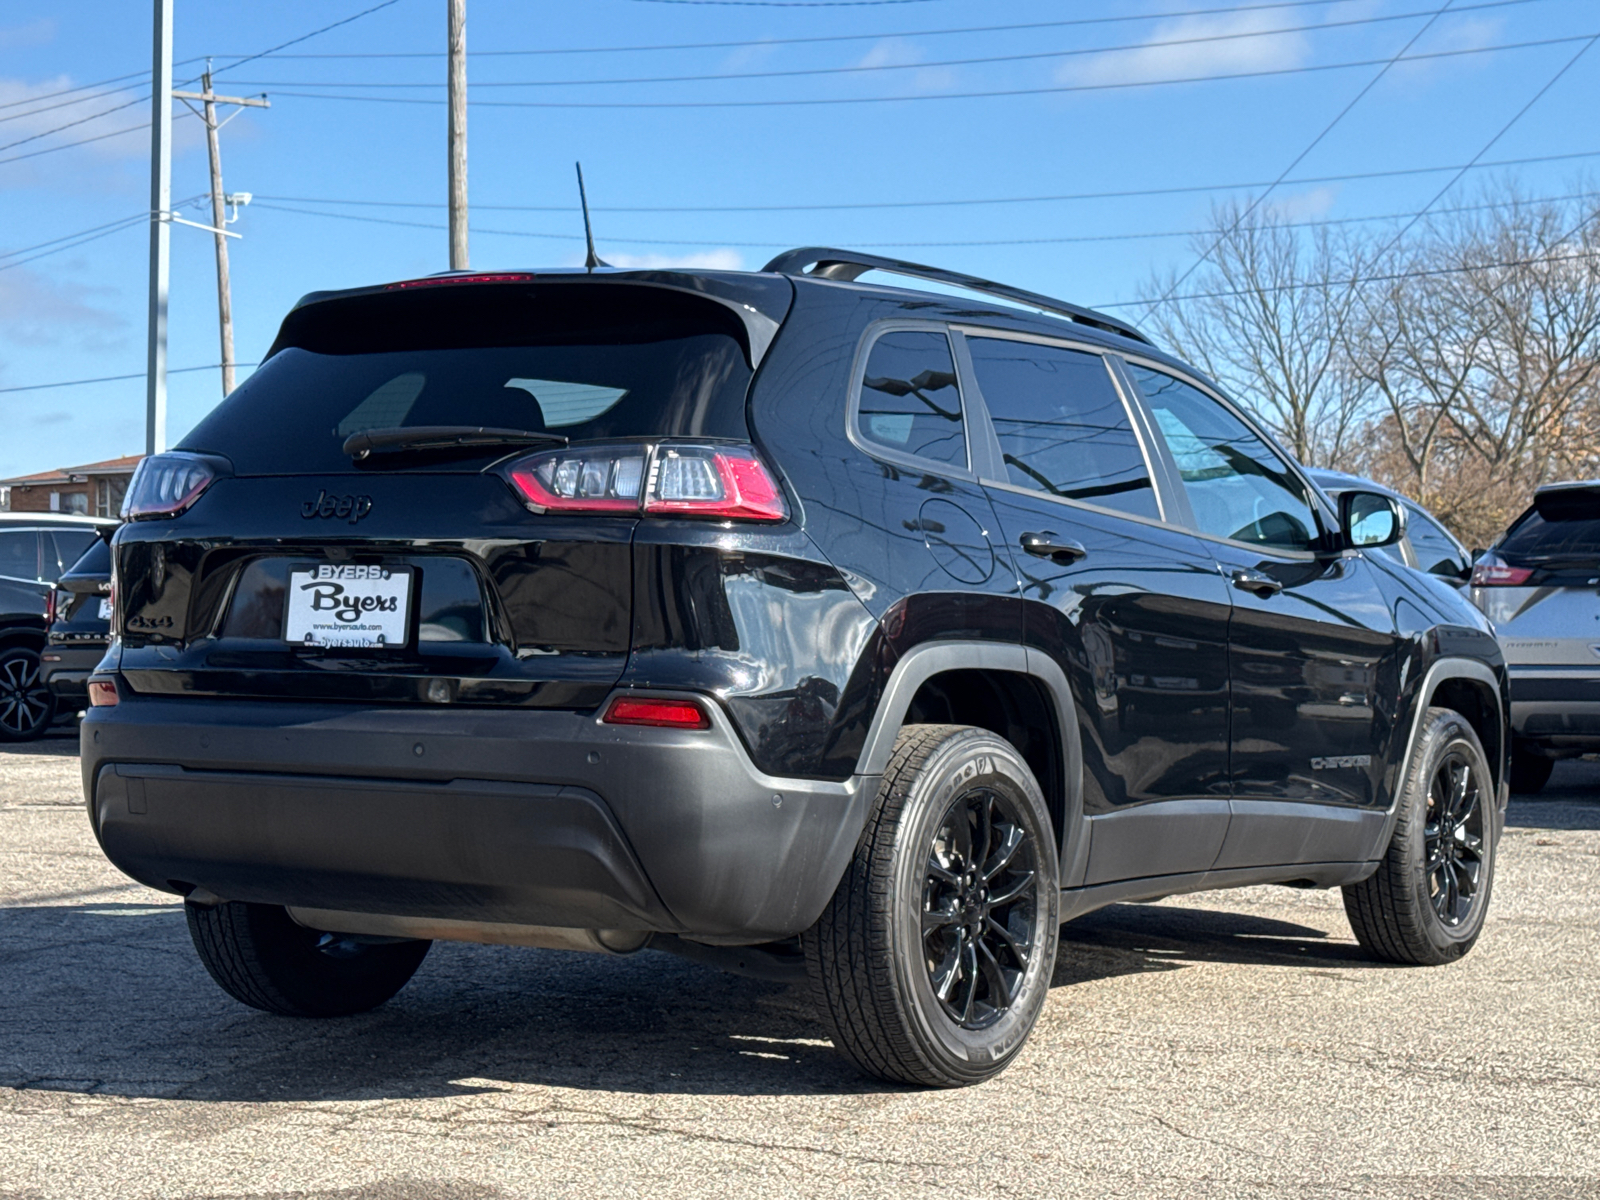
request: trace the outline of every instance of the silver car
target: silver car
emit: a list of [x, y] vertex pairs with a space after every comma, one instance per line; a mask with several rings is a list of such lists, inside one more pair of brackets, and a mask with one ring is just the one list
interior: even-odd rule
[[1306, 474], [1336, 502], [1344, 491], [1377, 492], [1391, 497], [1399, 502], [1405, 514], [1405, 533], [1398, 542], [1378, 550], [1410, 567], [1440, 578], [1459, 588], [1464, 588], [1472, 572], [1472, 559], [1465, 547], [1432, 514], [1408, 497], [1374, 481], [1346, 473], [1323, 469], [1309, 469]]
[[1536, 792], [1547, 782], [1555, 760], [1600, 750], [1600, 482], [1570, 482], [1540, 487], [1533, 502], [1477, 561], [1471, 577], [1471, 599], [1494, 623], [1509, 669], [1515, 743], [1511, 781], [1514, 792]]

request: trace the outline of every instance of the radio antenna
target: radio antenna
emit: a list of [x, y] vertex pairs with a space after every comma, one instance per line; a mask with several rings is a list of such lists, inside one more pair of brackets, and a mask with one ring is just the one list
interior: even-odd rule
[[581, 162], [575, 164], [584, 224], [587, 250], [585, 268], [591, 271], [596, 267], [607, 267], [611, 266], [598, 256], [595, 250], [592, 228], [581, 166]]

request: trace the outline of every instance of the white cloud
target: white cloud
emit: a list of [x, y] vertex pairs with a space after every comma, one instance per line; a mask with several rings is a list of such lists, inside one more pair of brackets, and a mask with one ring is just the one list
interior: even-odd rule
[[1325, 185], [1297, 193], [1275, 195], [1269, 200], [1267, 207], [1273, 216], [1287, 222], [1293, 222], [1319, 219], [1332, 209], [1338, 197], [1340, 189], [1332, 185]]
[[54, 345], [66, 342], [86, 348], [99, 349], [121, 344], [126, 318], [97, 305], [97, 298], [115, 293], [110, 287], [92, 287], [59, 281], [26, 266], [0, 271], [0, 336], [9, 342], [25, 345]]
[[[904, 39], [889, 38], [877, 42], [853, 65], [865, 68], [890, 67], [910, 67], [923, 61], [923, 50]], [[904, 91], [923, 92], [947, 89], [956, 83], [956, 72], [950, 68], [926, 67], [914, 70], [890, 70], [877, 77], [891, 82], [894, 87]]]
[[[9, 119], [1, 126], [0, 147], [32, 139], [0, 153], [0, 157], [25, 154], [69, 142], [75, 142], [135, 126], [149, 120], [149, 103], [138, 99], [139, 91], [85, 92], [57, 98], [56, 94], [75, 87], [69, 76], [62, 76], [31, 84], [15, 79], [0, 79], [0, 105], [17, 106], [4, 109]], [[103, 157], [128, 158], [148, 155], [149, 135], [144, 129], [135, 131], [93, 143], [85, 148]], [[69, 125], [56, 135], [48, 131]]]
[[25, 25], [9, 28], [0, 28], [0, 49], [12, 49], [47, 44], [55, 39], [56, 27], [55, 22], [48, 18], [39, 18]]
[[[1156, 79], [1199, 77], [1281, 69], [1301, 65], [1310, 53], [1309, 41], [1302, 32], [1251, 36], [1281, 26], [1282, 16], [1258, 11], [1206, 17], [1190, 17], [1164, 22], [1156, 27], [1145, 45], [1126, 51], [1109, 52], [1066, 61], [1056, 72], [1057, 81], [1064, 84], [1126, 83]], [[1194, 38], [1225, 38], [1179, 45], [1160, 45]]]
[[602, 256], [613, 266], [632, 269], [655, 269], [698, 268], [718, 270], [743, 270], [743, 258], [739, 251], [728, 248], [692, 252], [680, 255], [656, 254], [630, 254], [602, 250]]

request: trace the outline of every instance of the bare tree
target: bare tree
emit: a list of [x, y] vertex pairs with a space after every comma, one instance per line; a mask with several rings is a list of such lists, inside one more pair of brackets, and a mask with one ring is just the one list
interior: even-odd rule
[[[1148, 319], [1157, 335], [1180, 356], [1198, 364], [1268, 424], [1300, 460], [1312, 465], [1335, 465], [1347, 456], [1350, 435], [1362, 424], [1369, 382], [1344, 368], [1344, 330], [1357, 302], [1358, 280], [1369, 267], [1363, 246], [1321, 227], [1308, 237], [1269, 210], [1261, 209], [1242, 217], [1237, 205], [1213, 210], [1210, 231], [1195, 240], [1195, 252], [1208, 255], [1205, 267], [1193, 274], [1180, 295], [1155, 306]], [[1170, 280], [1151, 285], [1152, 297], [1162, 297], [1172, 287]]]

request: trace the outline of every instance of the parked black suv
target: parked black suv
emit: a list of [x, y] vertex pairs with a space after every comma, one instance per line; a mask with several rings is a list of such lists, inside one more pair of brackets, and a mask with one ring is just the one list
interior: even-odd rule
[[60, 575], [46, 603], [47, 641], [41, 656], [41, 680], [54, 698], [57, 709], [77, 711], [87, 704], [86, 684], [109, 644], [111, 597], [111, 555], [109, 543], [116, 526], [103, 526], [79, 559]]
[[[1013, 1059], [1046, 998], [1061, 921], [1114, 902], [1261, 882], [1343, 888], [1355, 934], [1375, 957], [1444, 964], [1467, 952], [1483, 924], [1505, 796], [1507, 680], [1495, 638], [1475, 608], [1362, 547], [1392, 543], [1402, 522], [1390, 498], [1351, 490], [1333, 511], [1270, 437], [1207, 381], [1113, 317], [964, 276], [843, 251], [784, 254], [762, 270], [458, 273], [305, 298], [288, 316], [263, 366], [171, 452], [141, 464], [115, 544], [117, 642], [93, 680], [81, 754], [91, 822], [111, 861], [149, 886], [183, 894], [196, 949], [221, 987], [275, 1013], [330, 1016], [378, 1005], [404, 985], [436, 938], [625, 952], [652, 945], [745, 971], [810, 975], [822, 1020], [846, 1056], [883, 1078], [948, 1086], [989, 1078]], [[855, 282], [872, 268], [975, 289], [972, 299]]]
[[50, 725], [56, 713], [56, 699], [43, 680], [41, 656], [45, 648], [49, 600], [54, 585], [64, 570], [74, 564], [96, 539], [96, 530], [116, 522], [79, 515], [0, 512], [0, 742], [26, 741], [39, 737]]

